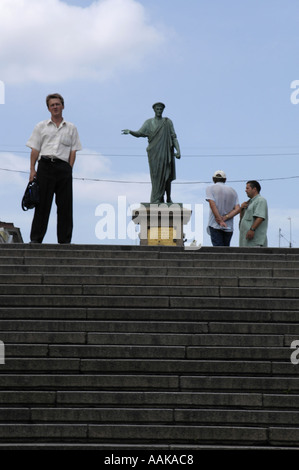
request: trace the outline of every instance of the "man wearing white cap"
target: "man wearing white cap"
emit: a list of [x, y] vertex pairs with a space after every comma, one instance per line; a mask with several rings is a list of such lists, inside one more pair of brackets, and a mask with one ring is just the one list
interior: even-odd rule
[[206, 188], [206, 199], [209, 203], [210, 209], [207, 231], [211, 238], [212, 246], [230, 246], [230, 242], [233, 234], [233, 219], [240, 211], [240, 207], [237, 192], [232, 188], [225, 185], [226, 181], [226, 174], [221, 170], [217, 170], [213, 176], [213, 180], [214, 184]]

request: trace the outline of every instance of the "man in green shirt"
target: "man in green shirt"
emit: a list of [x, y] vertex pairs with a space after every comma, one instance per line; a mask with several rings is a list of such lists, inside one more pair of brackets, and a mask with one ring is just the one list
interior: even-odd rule
[[253, 180], [247, 182], [245, 191], [250, 200], [241, 204], [241, 218], [240, 223], [239, 246], [252, 247], [258, 246], [263, 247], [267, 247], [268, 208], [266, 199], [260, 195], [261, 186], [257, 181]]

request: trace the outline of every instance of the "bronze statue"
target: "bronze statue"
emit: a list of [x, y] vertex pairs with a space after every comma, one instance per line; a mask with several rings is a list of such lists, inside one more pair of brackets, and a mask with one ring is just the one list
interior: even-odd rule
[[164, 202], [164, 193], [166, 192], [166, 203], [172, 203], [171, 196], [171, 182], [176, 179], [175, 161], [174, 157], [179, 158], [181, 157], [179, 144], [177, 138], [172, 121], [168, 117], [163, 118], [162, 116], [165, 106], [163, 103], [159, 102], [152, 106], [156, 116], [145, 121], [139, 131], [132, 131], [126, 128], [121, 132], [124, 134], [130, 134], [135, 137], [148, 137], [148, 144], [147, 150], [152, 188], [150, 202], [158, 204]]

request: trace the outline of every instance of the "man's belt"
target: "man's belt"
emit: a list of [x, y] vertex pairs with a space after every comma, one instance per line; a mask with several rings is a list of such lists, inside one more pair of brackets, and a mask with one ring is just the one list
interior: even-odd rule
[[57, 161], [61, 161], [61, 159], [59, 159], [56, 157], [48, 155], [41, 155], [41, 159], [48, 161], [51, 161], [53, 163]]

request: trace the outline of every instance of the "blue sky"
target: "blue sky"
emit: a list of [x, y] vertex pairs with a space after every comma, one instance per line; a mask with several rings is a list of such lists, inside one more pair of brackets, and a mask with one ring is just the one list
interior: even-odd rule
[[[203, 207], [203, 228], [193, 224], [187, 244], [195, 237], [205, 245], [211, 245], [206, 229], [208, 218], [208, 205], [205, 199], [205, 187], [212, 182], [212, 174], [219, 168], [226, 172], [229, 185], [236, 189], [240, 202], [246, 201], [245, 184], [250, 178], [260, 181], [263, 195], [268, 201], [270, 219], [268, 232], [269, 246], [289, 246], [290, 238], [294, 247], [299, 247], [298, 168], [299, 140], [299, 81], [298, 53], [299, 47], [299, 3], [295, 0], [112, 0], [89, 1], [78, 0], [0, 0], [0, 40], [3, 45], [0, 52], [0, 78], [5, 100], [0, 106], [1, 123], [0, 160], [1, 203], [0, 220], [13, 223], [21, 229], [24, 241], [28, 243], [33, 211], [22, 212], [20, 202], [28, 179], [30, 150], [25, 146], [35, 124], [49, 116], [45, 103], [46, 94], [57, 91], [65, 97], [64, 117], [77, 125], [83, 148], [78, 154], [74, 170], [74, 222], [73, 243], [105, 243], [138, 244], [138, 240], [118, 238], [119, 230], [115, 229], [115, 237], [100, 240], [96, 233], [100, 205], [105, 204], [114, 209], [117, 218], [120, 197], [127, 207], [149, 200], [151, 190], [146, 152], [147, 140], [121, 135], [121, 128], [139, 129], [145, 120], [153, 115], [152, 104], [159, 100], [166, 104], [164, 115], [172, 119], [181, 148], [182, 158], [176, 162], [177, 179], [172, 188], [173, 201], [190, 206], [194, 213], [196, 205]], [[54, 202], [45, 243], [56, 243], [56, 210]], [[235, 232], [231, 244], [238, 247], [238, 220], [235, 218]], [[129, 225], [130, 217], [127, 213], [124, 219]]]

